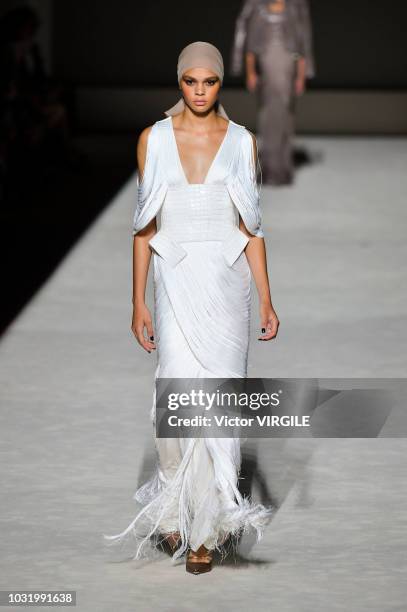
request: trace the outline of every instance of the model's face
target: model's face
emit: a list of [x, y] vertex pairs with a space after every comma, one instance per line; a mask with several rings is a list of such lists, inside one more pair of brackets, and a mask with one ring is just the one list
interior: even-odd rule
[[185, 71], [181, 79], [180, 84], [185, 103], [192, 111], [202, 114], [211, 110], [218, 98], [218, 95], [221, 85], [219, 77], [213, 72], [204, 68], [193, 68]]

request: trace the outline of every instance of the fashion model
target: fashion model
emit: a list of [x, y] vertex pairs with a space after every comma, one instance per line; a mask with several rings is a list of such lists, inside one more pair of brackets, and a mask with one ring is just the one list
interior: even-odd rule
[[[218, 99], [224, 72], [222, 56], [216, 47], [206, 42], [194, 42], [184, 48], [179, 57], [177, 71], [182, 97], [177, 104], [166, 112], [166, 117], [143, 130], [138, 141], [139, 190], [133, 228], [133, 307], [132, 329], [139, 344], [149, 353], [157, 350], [156, 378], [247, 378], [247, 368], [251, 306], [250, 297], [252, 273], [259, 293], [261, 340], [268, 341], [276, 336], [279, 322], [271, 301], [256, 174], [257, 154], [255, 137], [243, 126], [230, 120]], [[104, 537], [112, 543], [133, 539], [137, 545], [135, 560], [147, 555], [164, 542], [174, 561], [185, 554], [187, 571], [196, 574], [211, 570], [213, 550], [224, 551], [225, 542], [235, 542], [244, 530], [255, 529], [259, 540], [274, 510], [242, 496], [237, 486], [241, 463], [239, 438], [156, 438], [157, 465], [154, 475], [135, 492], [134, 498], [142, 509], [122, 533]], [[151, 256], [153, 260], [155, 323], [145, 302], [146, 282]], [[155, 387], [151, 416], [154, 424], [156, 416], [156, 391]], [[157, 232], [157, 216], [160, 211], [160, 228]]]
[[315, 76], [315, 67], [312, 42], [312, 30], [309, 9], [307, 0], [245, 0], [240, 13], [237, 19], [231, 61], [231, 71], [233, 75], [240, 75], [244, 65], [246, 76], [246, 86], [249, 91], [257, 93], [258, 112], [257, 131], [259, 138], [259, 149], [263, 172], [263, 183], [273, 185], [284, 185], [293, 183], [292, 142], [294, 131], [296, 98], [304, 93], [306, 79]]

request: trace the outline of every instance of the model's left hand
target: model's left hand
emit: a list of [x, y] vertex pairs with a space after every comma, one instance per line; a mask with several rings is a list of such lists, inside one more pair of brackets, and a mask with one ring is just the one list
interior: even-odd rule
[[306, 70], [306, 61], [304, 56], [300, 56], [298, 59], [296, 74], [295, 83], [295, 92], [296, 96], [300, 96], [305, 92]]
[[258, 339], [259, 340], [269, 340], [276, 337], [278, 330], [279, 324], [279, 320], [275, 311], [270, 302], [265, 303], [261, 303], [260, 308], [260, 318], [261, 328], [266, 330]]
[[305, 91], [305, 78], [303, 77], [298, 77], [295, 82], [295, 91], [297, 96], [298, 96], [302, 95]]

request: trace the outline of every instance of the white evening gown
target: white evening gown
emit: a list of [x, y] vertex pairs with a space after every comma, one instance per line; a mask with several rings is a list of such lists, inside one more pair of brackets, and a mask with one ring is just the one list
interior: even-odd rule
[[[138, 201], [134, 217], [133, 236], [161, 212], [159, 230], [148, 243], [153, 250], [155, 335], [157, 362], [155, 378], [238, 378], [247, 376], [247, 368], [251, 306], [251, 273], [244, 249], [249, 239], [238, 227], [238, 211], [251, 235], [263, 237], [252, 138], [246, 127], [230, 121], [223, 141], [202, 184], [188, 184], [180, 159], [171, 117], [155, 122], [149, 135], [144, 176], [138, 187]], [[156, 438], [157, 464], [154, 474], [133, 496], [140, 507], [138, 514], [123, 532], [106, 538], [111, 543], [135, 542], [135, 559], [149, 555], [166, 532], [181, 531], [182, 542], [173, 559], [180, 557], [190, 547], [196, 551], [201, 545], [222, 551], [228, 536], [234, 544], [242, 532], [254, 527], [260, 538], [273, 510], [242, 496], [237, 486], [241, 462], [239, 438]], [[155, 424], [156, 389], [154, 387], [151, 417]]]

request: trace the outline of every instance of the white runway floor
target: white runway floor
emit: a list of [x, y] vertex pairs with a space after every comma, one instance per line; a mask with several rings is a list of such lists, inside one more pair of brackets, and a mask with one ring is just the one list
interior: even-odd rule
[[[137, 570], [133, 562], [109, 563], [102, 549], [101, 533], [119, 533], [134, 516], [133, 490], [151, 473], [155, 456], [149, 420], [156, 353], [148, 354], [137, 344], [131, 332], [131, 226], [136, 194], [133, 176], [1, 339], [0, 352], [1, 424], [1, 550], [0, 589], [76, 589], [78, 612], [258, 610], [277, 612], [405, 612], [407, 597], [407, 439], [386, 438], [386, 427], [378, 439], [336, 439], [258, 440], [258, 463], [271, 497], [280, 506], [262, 542], [246, 550], [248, 563], [216, 565], [210, 575], [190, 576], [182, 565], [172, 566], [168, 556]], [[273, 302], [282, 323], [277, 340], [260, 343], [256, 299], [254, 303], [249, 377], [406, 377], [407, 333], [407, 242], [407, 139], [303, 138], [298, 140], [316, 157], [315, 164], [299, 169], [295, 186], [278, 189], [263, 187], [262, 204]], [[148, 301], [152, 309], [151, 277]]]

